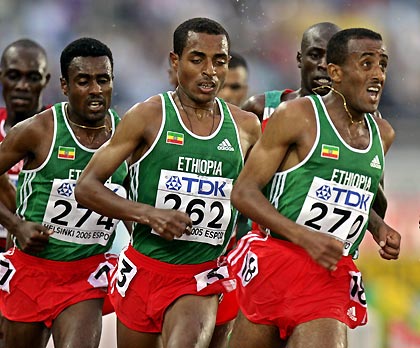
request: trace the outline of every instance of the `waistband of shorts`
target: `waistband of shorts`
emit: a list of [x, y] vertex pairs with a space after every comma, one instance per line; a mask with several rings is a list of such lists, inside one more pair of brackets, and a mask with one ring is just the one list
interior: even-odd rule
[[135, 250], [131, 244], [126, 248], [123, 252], [131, 261], [138, 265], [145, 266], [149, 269], [154, 271], [175, 274], [197, 274], [206, 270], [219, 267], [216, 260], [197, 264], [173, 264], [165, 262], [160, 261], [156, 259], [149, 257]]
[[74, 272], [78, 270], [88, 269], [92, 268], [92, 264], [98, 264], [107, 260], [107, 257], [103, 254], [94, 255], [89, 257], [78, 260], [70, 261], [59, 261], [46, 259], [31, 255], [28, 254], [15, 247], [13, 249], [9, 250], [10, 254], [15, 254], [17, 258], [25, 263], [29, 266], [32, 265], [36, 265], [36, 267], [45, 267], [50, 269], [59, 270], [64, 272], [68, 271], [70, 272]]
[[[303, 248], [302, 247], [287, 240], [282, 239], [274, 237], [270, 235], [268, 237], [265, 242], [272, 243], [279, 246], [283, 247], [287, 247], [289, 249], [295, 250], [296, 252], [303, 253], [307, 254], [307, 251]], [[349, 261], [353, 262], [353, 257], [350, 255], [345, 256], [343, 255], [340, 260], [344, 263], [348, 263], [346, 262]], [[266, 235], [265, 233], [259, 230], [252, 230], [252, 232], [258, 234], [262, 237], [265, 237]], [[315, 232], [313, 233], [317, 233], [319, 232]]]

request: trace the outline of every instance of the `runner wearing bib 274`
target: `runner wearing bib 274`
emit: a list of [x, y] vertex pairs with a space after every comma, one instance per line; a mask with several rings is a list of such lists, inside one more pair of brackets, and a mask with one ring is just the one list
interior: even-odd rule
[[[54, 120], [54, 135], [48, 157], [39, 168], [31, 170], [22, 170], [18, 179], [17, 214], [26, 220], [41, 223], [49, 229], [53, 231], [45, 248], [34, 257], [19, 250], [19, 245], [3, 255], [0, 272], [3, 277], [0, 295], [1, 312], [10, 320], [36, 322], [43, 321], [50, 328], [54, 319], [65, 308], [73, 303], [92, 298], [104, 298], [107, 292], [109, 270], [113, 269], [116, 263], [116, 255], [107, 255], [115, 236], [114, 232], [118, 220], [102, 216], [78, 204], [74, 197], [74, 190], [77, 179], [96, 150], [89, 149], [78, 142], [65, 116], [66, 103], [57, 103], [52, 108]], [[122, 185], [127, 173], [127, 164], [123, 163], [108, 181], [106, 185], [121, 196], [126, 196], [126, 190]], [[16, 287], [10, 288], [10, 282], [19, 283], [21, 289], [32, 289], [29, 296], [21, 296]], [[118, 114], [109, 109], [113, 131], [119, 120]], [[78, 273], [73, 272], [78, 268]]]

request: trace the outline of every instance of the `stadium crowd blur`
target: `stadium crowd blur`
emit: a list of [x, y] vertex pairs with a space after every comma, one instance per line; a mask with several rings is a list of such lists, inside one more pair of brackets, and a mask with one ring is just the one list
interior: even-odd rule
[[420, 51], [420, 41], [418, 37], [420, 30], [419, 2], [415, 0], [321, 0], [316, 2], [301, 0], [292, 1], [264, 0], [197, 0], [190, 2], [179, 0], [127, 0], [93, 1], [40, 0], [35, 2], [28, 0], [0, 1], [0, 47], [4, 48], [7, 43], [23, 36], [29, 36], [46, 47], [52, 69], [52, 81], [46, 95], [47, 101], [55, 102], [62, 97], [57, 87], [59, 74], [58, 56], [65, 44], [77, 37], [87, 35], [93, 36], [107, 43], [115, 53], [115, 89], [114, 104], [118, 111], [123, 112], [136, 101], [144, 99], [169, 86], [166, 77], [167, 54], [171, 47], [170, 34], [178, 22], [186, 18], [200, 15], [216, 19], [226, 26], [231, 36], [232, 48], [245, 56], [250, 66], [250, 94], [284, 86], [297, 86], [299, 74], [294, 59], [301, 33], [310, 24], [324, 20], [332, 21], [344, 28], [352, 26], [367, 26], [382, 33], [390, 53], [389, 77], [381, 105], [384, 115], [394, 118], [416, 118], [415, 102], [420, 94], [420, 85], [417, 78], [420, 74], [420, 66], [414, 63]]

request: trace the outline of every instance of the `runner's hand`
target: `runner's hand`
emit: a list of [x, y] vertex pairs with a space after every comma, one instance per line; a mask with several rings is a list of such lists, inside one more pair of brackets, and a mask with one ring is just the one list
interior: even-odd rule
[[331, 271], [334, 271], [338, 262], [341, 258], [343, 253], [343, 249], [344, 243], [334, 238], [322, 233], [314, 232], [310, 231], [306, 231], [303, 235], [304, 237], [300, 239], [299, 245], [305, 249], [316, 263]]
[[398, 232], [385, 223], [380, 225], [377, 234], [372, 234], [375, 241], [380, 246], [379, 253], [382, 258], [388, 260], [398, 259], [400, 250], [401, 236]]
[[180, 211], [169, 209], [161, 209], [153, 208], [146, 217], [142, 217], [140, 222], [148, 225], [157, 233], [163, 238], [167, 240], [172, 240], [177, 237], [181, 237], [184, 233], [190, 235], [191, 231], [192, 222], [189, 216], [185, 213]]
[[17, 239], [19, 246], [21, 250], [29, 254], [34, 254], [38, 253], [44, 249], [49, 241], [49, 237], [53, 232], [42, 225], [37, 223], [22, 220], [19, 224], [18, 224], [10, 231]]

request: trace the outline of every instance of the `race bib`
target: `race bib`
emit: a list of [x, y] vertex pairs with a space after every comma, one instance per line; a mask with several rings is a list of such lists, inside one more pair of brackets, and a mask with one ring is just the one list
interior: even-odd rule
[[105, 261], [101, 263], [100, 263], [95, 271], [91, 273], [88, 279], [88, 282], [95, 288], [107, 288], [108, 286], [108, 274], [114, 270], [115, 266], [111, 263], [109, 261]]
[[229, 277], [229, 274], [227, 266], [223, 266], [215, 268], [208, 270], [207, 270], [196, 275], [195, 274], [195, 278], [197, 283], [197, 292], [201, 291], [201, 290], [217, 281], [220, 281]]
[[16, 272], [16, 270], [12, 263], [9, 259], [4, 256], [5, 255], [4, 253], [0, 253], [0, 289], [9, 293], [10, 293], [10, 282]]
[[125, 255], [125, 250], [120, 255], [118, 262], [118, 266], [117, 271], [114, 276], [114, 279], [112, 279], [111, 290], [112, 294], [115, 287], [122, 297], [125, 297], [126, 292], [130, 284], [137, 272], [137, 268], [135, 264]]
[[[226, 231], [230, 222], [232, 213], [231, 210], [230, 197], [232, 188], [233, 180], [219, 177], [210, 177], [189, 173], [174, 171], [162, 170], [160, 175], [155, 207], [165, 209], [173, 209], [185, 212], [190, 216], [193, 224], [191, 235], [182, 235], [178, 240], [192, 241], [214, 245], [219, 245], [223, 244]], [[152, 233], [158, 234], [154, 230]]]
[[247, 286], [254, 277], [258, 275], [259, 271], [258, 262], [258, 256], [250, 250], [249, 250], [247, 254], [245, 255], [241, 269], [238, 275], [241, 280], [242, 285], [243, 287]]
[[345, 243], [343, 254], [348, 255], [349, 251], [362, 232], [368, 220], [370, 209], [374, 195], [372, 192], [322, 179], [315, 176], [296, 222], [306, 226], [313, 230], [330, 234]]
[[367, 303], [366, 298], [364, 286], [361, 273], [359, 272], [350, 271], [349, 273], [351, 277], [350, 284], [350, 298], [364, 307], [367, 307]]
[[[55, 232], [49, 237], [60, 240], [80, 244], [95, 244], [106, 245], [116, 227], [119, 220], [103, 216], [88, 209], [79, 204], [75, 199], [74, 194], [74, 189], [76, 185], [76, 180], [66, 179], [54, 179], [43, 221], [43, 225]], [[122, 197], [126, 198], [126, 192], [125, 188], [117, 184], [106, 183], [105, 185], [115, 193]]]

